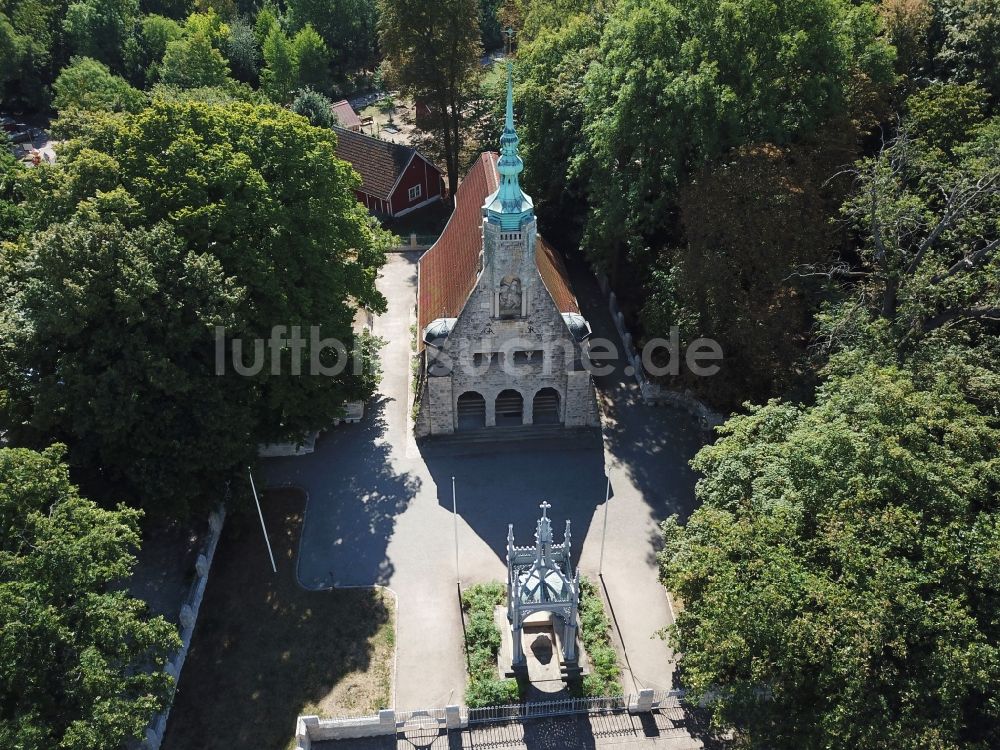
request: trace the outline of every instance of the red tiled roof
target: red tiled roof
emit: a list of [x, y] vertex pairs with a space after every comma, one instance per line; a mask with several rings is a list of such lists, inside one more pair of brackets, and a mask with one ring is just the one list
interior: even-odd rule
[[335, 102], [331, 106], [331, 111], [341, 127], [353, 130], [361, 127], [361, 119], [346, 99]]
[[[486, 198], [498, 188], [497, 153], [487, 152], [482, 154], [461, 183], [456, 194], [455, 209], [440, 238], [420, 259], [418, 296], [420, 343], [422, 348], [422, 332], [434, 319], [458, 316], [476, 282], [481, 245], [482, 207]], [[557, 252], [539, 236], [536, 245], [536, 262], [541, 277], [560, 312], [581, 312], [572, 291], [565, 266]]]
[[580, 309], [570, 283], [568, 273], [563, 260], [559, 253], [547, 243], [542, 236], [538, 235], [536, 246], [536, 264], [544, 284], [551, 295], [560, 313], [573, 313], [580, 314]]
[[410, 147], [382, 140], [334, 126], [337, 137], [336, 157], [351, 163], [362, 179], [361, 191], [383, 200], [388, 200], [394, 186], [416, 152]]

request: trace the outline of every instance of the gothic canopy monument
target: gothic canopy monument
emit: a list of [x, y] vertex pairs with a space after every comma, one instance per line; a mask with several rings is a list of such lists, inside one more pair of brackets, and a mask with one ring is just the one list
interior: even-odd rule
[[560, 659], [566, 672], [576, 672], [578, 663], [577, 630], [580, 590], [579, 571], [573, 572], [570, 521], [566, 521], [563, 543], [554, 543], [551, 521], [546, 514], [551, 505], [545, 501], [541, 505], [542, 515], [537, 524], [534, 546], [517, 547], [514, 542], [513, 524], [509, 525], [507, 545], [507, 583], [508, 619], [511, 627], [512, 643], [512, 672], [527, 668], [522, 636], [526, 620], [536, 614], [546, 613], [562, 624], [555, 641], [560, 645]]
[[439, 240], [420, 258], [418, 312], [422, 363], [415, 430], [417, 436], [448, 434], [456, 431], [539, 424], [585, 427], [598, 426], [598, 414], [591, 374], [584, 366], [590, 327], [582, 315], [561, 258], [538, 233], [532, 199], [521, 190], [519, 176], [523, 169], [514, 123], [511, 67], [508, 63], [505, 125], [500, 142], [500, 153], [483, 153], [463, 181], [455, 196], [455, 210]]

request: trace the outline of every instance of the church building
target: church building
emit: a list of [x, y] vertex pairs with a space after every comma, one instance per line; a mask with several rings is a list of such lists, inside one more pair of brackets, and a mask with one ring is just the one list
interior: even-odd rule
[[581, 313], [561, 257], [538, 233], [532, 200], [520, 189], [519, 176], [523, 169], [514, 125], [511, 69], [508, 65], [506, 116], [500, 153], [483, 153], [460, 185], [455, 198], [455, 210], [440, 238], [419, 260], [418, 306], [421, 364], [418, 393], [417, 437], [462, 431], [544, 424], [591, 428], [600, 424], [592, 379], [585, 365], [590, 327]]

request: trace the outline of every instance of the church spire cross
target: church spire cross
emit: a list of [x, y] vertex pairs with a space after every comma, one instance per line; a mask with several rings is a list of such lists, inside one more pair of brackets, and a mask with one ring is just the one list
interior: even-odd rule
[[547, 510], [552, 507], [547, 501], [543, 501], [539, 506], [542, 511], [542, 515], [538, 521], [536, 533], [536, 544], [538, 548], [538, 555], [541, 556], [543, 547], [552, 543], [552, 533], [551, 522], [547, 515]]

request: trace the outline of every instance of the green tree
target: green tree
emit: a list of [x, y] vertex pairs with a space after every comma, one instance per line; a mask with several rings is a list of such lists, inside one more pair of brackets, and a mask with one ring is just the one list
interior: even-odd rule
[[24, 43], [5, 14], [0, 11], [0, 94], [2, 94], [7, 81], [15, 78], [21, 66], [22, 59], [24, 55]]
[[70, 65], [63, 69], [53, 85], [54, 96], [53, 105], [57, 110], [62, 111], [74, 108], [87, 110], [91, 109], [136, 112], [143, 108], [145, 101], [145, 95], [122, 78], [113, 74], [105, 65], [92, 58], [73, 58]]
[[480, 26], [481, 44], [485, 50], [495, 50], [500, 49], [504, 46], [505, 40], [501, 30], [500, 11], [504, 0], [479, 0]]
[[579, 215], [586, 202], [583, 176], [571, 166], [580, 161], [587, 145], [584, 137], [585, 111], [583, 96], [585, 74], [590, 65], [598, 59], [600, 34], [599, 18], [577, 10], [561, 18], [561, 23], [553, 28], [543, 27], [530, 39], [522, 39], [518, 49], [518, 64], [515, 70], [518, 80], [515, 96], [525, 169], [525, 185], [542, 213], [550, 206], [550, 213], [561, 216]]
[[996, 43], [1000, 35], [1000, 4], [994, 0], [941, 0], [935, 4], [935, 31], [941, 42], [935, 52], [934, 67], [939, 74], [951, 80], [963, 83], [976, 83], [989, 91], [995, 104], [1000, 102], [1000, 46]]
[[956, 146], [969, 140], [984, 120], [988, 97], [986, 92], [973, 84], [935, 82], [909, 97], [906, 102], [906, 126], [913, 137], [919, 139], [924, 148], [934, 149], [951, 156]]
[[737, 0], [736, 4], [713, 1], [673, 4], [667, 0], [624, 0], [615, 5], [603, 30], [599, 56], [587, 73], [585, 100], [591, 212], [588, 218], [587, 245], [615, 276], [622, 248], [656, 247], [669, 232], [676, 191], [693, 168], [737, 146], [760, 140], [783, 146], [798, 136], [816, 132], [822, 124], [847, 115], [859, 80], [885, 86], [892, 81], [892, 49], [879, 37], [879, 23], [870, 5], [854, 6], [844, 0]]
[[849, 179], [830, 179], [840, 167], [856, 159], [850, 128], [840, 127], [840, 144], [831, 133], [814, 144], [780, 148], [770, 143], [736, 149], [718, 163], [699, 169], [679, 193], [679, 232], [687, 244], [660, 253], [646, 282], [647, 294], [640, 316], [647, 336], [669, 338], [672, 326], [678, 326], [682, 348], [701, 335], [719, 342], [725, 355], [720, 371], [710, 378], [698, 377], [682, 366], [667, 374], [668, 384], [690, 389], [723, 410], [737, 409], [744, 400], [763, 400], [786, 392], [804, 379], [812, 317], [823, 287], [819, 278], [796, 273], [801, 266], [829, 263], [837, 254], [839, 237], [830, 227], [850, 186]]
[[373, 67], [376, 63], [377, 31], [377, 0], [288, 0], [288, 27], [295, 32], [309, 24], [318, 32], [333, 55], [333, 61], [342, 72], [353, 72], [359, 68]]
[[[23, 227], [24, 220], [23, 211], [20, 204], [23, 200], [18, 184], [17, 178], [23, 168], [10, 152], [5, 149], [0, 151], [0, 243], [15, 240], [19, 235]], [[2, 399], [2, 392], [0, 392], [0, 399]]]
[[229, 78], [229, 66], [222, 54], [213, 46], [208, 34], [196, 33], [168, 43], [159, 71], [161, 82], [186, 88], [222, 86]]
[[266, 65], [261, 73], [261, 84], [263, 89], [274, 102], [283, 104], [289, 102], [298, 86], [299, 76], [297, 61], [293, 44], [278, 26], [274, 25], [270, 30], [263, 44], [263, 57]]
[[181, 513], [192, 504], [218, 501], [230, 470], [241, 470], [259, 442], [290, 438], [328, 426], [347, 401], [369, 396], [377, 376], [351, 367], [326, 375], [310, 375], [314, 356], [326, 368], [346, 360], [335, 348], [264, 349], [259, 371], [243, 376], [225, 359], [219, 366], [216, 326], [224, 326], [227, 346], [240, 339], [247, 368], [253, 363], [256, 340], [271, 340], [273, 326], [300, 326], [303, 337], [336, 338], [349, 354], [371, 352], [352, 332], [357, 306], [381, 311], [386, 303], [374, 287], [387, 239], [353, 197], [357, 178], [349, 165], [335, 158], [335, 137], [282, 108], [229, 100], [217, 104], [159, 97], [137, 115], [96, 114], [61, 124], [69, 138], [53, 168], [29, 171], [29, 219], [36, 230], [18, 251], [16, 294], [7, 311], [17, 324], [0, 386], [10, 394], [2, 422], [10, 440], [39, 445], [58, 434], [69, 444], [71, 461], [86, 476], [114, 484], [121, 495], [164, 513]]
[[68, 5], [63, 25], [70, 51], [74, 54], [93, 58], [118, 71], [123, 70], [126, 44], [134, 33], [139, 14], [138, 0], [79, 0]]
[[[925, 107], [919, 107], [913, 130], [885, 147], [876, 156], [862, 162], [857, 172], [858, 189], [842, 210], [859, 237], [859, 262], [833, 269], [833, 276], [851, 281], [852, 296], [843, 304], [829, 333], [833, 342], [851, 348], [870, 335], [866, 323], [875, 319], [886, 330], [900, 352], [913, 347], [941, 328], [964, 330], [966, 335], [978, 335], [1000, 318], [1000, 217], [1000, 118], [995, 118], [974, 129], [974, 138], [961, 145], [949, 145], [954, 129], [942, 131], [939, 120]], [[946, 155], [942, 144], [953, 153]]]
[[301, 85], [317, 89], [324, 89], [328, 86], [329, 75], [330, 53], [322, 38], [310, 24], [306, 25], [296, 33], [292, 40], [292, 47], [298, 71], [298, 81]]
[[421, 0], [379, 0], [379, 36], [382, 50], [389, 61], [395, 82], [403, 91], [433, 106], [438, 115], [439, 148], [445, 159], [450, 194], [454, 195], [458, 187], [462, 147], [463, 108], [472, 91], [478, 73], [481, 53], [478, 0], [444, 0], [429, 4]]
[[304, 88], [298, 92], [291, 106], [292, 111], [307, 118], [313, 126], [330, 129], [335, 123], [331, 108], [332, 104], [331, 100], [322, 94], [310, 88]]
[[183, 26], [174, 20], [163, 16], [150, 14], [144, 17], [141, 24], [142, 53], [139, 65], [144, 66], [145, 76], [148, 81], [154, 81], [159, 79], [159, 66], [165, 54], [169, 43], [183, 38], [184, 32]]
[[168, 654], [180, 644], [174, 627], [161, 617], [149, 618], [145, 603], [112, 585], [127, 579], [136, 561], [132, 553], [139, 546], [139, 512], [122, 506], [108, 511], [79, 496], [61, 459], [63, 446], [54, 446], [40, 453], [24, 449], [0, 449], [0, 566], [5, 571], [0, 584], [0, 704], [0, 741], [5, 747], [35, 750], [58, 747], [73, 750], [121, 747], [126, 740], [139, 737], [153, 714], [164, 707], [172, 680], [163, 670]]
[[225, 47], [226, 55], [232, 68], [234, 75], [238, 80], [254, 84], [258, 81], [261, 61], [261, 46], [257, 38], [253, 25], [244, 17], [237, 17], [228, 24], [229, 32]]
[[819, 389], [812, 408], [774, 402], [728, 421], [717, 444], [702, 449], [692, 464], [704, 475], [696, 490], [702, 504], [682, 528], [673, 518], [664, 525], [665, 546], [660, 558], [664, 584], [685, 603], [671, 632], [690, 699], [707, 698], [717, 724], [735, 727], [745, 746], [803, 750], [837, 747], [890, 747], [902, 750], [986, 750], [1000, 744], [1000, 709], [990, 698], [1000, 690], [1000, 587], [996, 575], [1000, 533], [1000, 461], [995, 450], [1000, 438], [995, 417], [983, 417], [939, 370], [930, 382], [919, 384], [903, 370], [854, 360]]
[[930, 0], [883, 0], [878, 6], [888, 37], [896, 51], [896, 69], [898, 73], [911, 79], [915, 78], [925, 73], [930, 62], [929, 55], [930, 48], [929, 35], [934, 15], [934, 11]]
[[273, 28], [280, 25], [278, 10], [271, 3], [265, 3], [258, 13], [254, 24], [255, 34], [261, 47], [262, 47]]

